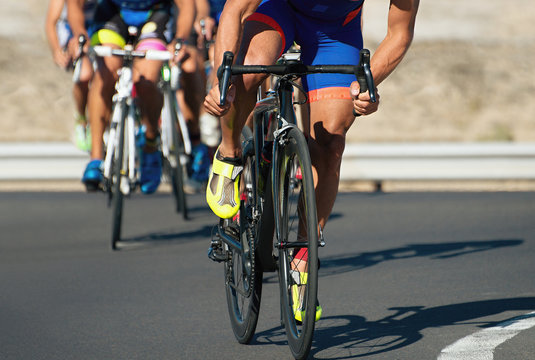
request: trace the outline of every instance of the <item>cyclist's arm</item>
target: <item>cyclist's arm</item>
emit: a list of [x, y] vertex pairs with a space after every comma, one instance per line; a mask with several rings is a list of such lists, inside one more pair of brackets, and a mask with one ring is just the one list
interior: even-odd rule
[[[388, 15], [387, 34], [384, 40], [380, 44], [371, 59], [370, 65], [374, 80], [376, 86], [389, 76], [401, 61], [412, 41], [414, 30], [415, 20], [419, 4], [419, 0], [391, 0]], [[372, 103], [368, 92], [361, 94], [359, 85], [356, 81], [351, 84], [351, 95], [353, 98], [353, 108], [356, 113], [364, 115], [368, 115], [378, 110], [380, 95], [376, 92], [377, 101]]]
[[67, 0], [67, 13], [68, 21], [75, 39], [80, 35], [85, 35], [87, 38], [87, 31], [85, 27], [85, 17], [83, 7], [85, 0]]
[[45, 23], [45, 32], [48, 44], [52, 54], [55, 63], [59, 66], [63, 68], [67, 67], [69, 60], [69, 56], [65, 54], [59, 43], [58, 34], [57, 35], [56, 25], [59, 20], [60, 19], [64, 4], [64, 0], [50, 0], [47, 12]]
[[222, 64], [223, 52], [230, 51], [234, 54], [238, 53], [240, 43], [245, 23], [248, 17], [253, 14], [261, 2], [261, 0], [228, 0], [225, 4], [223, 11], [220, 18], [220, 22], [218, 30], [218, 35], [216, 39], [214, 64]]
[[[215, 24], [215, 20], [210, 17], [210, 10], [211, 8], [208, 0], [195, 0], [197, 13], [194, 25], [194, 27], [199, 37], [202, 37], [202, 30], [200, 22], [204, 20], [205, 32], [206, 40], [211, 41], [214, 30]], [[204, 39], [200, 39], [199, 43], [203, 43]]]
[[195, 0], [174, 0], [175, 3], [179, 11], [176, 23], [176, 30], [175, 37], [181, 39], [185, 40], [189, 39], [195, 18], [196, 9], [195, 8]]
[[376, 85], [382, 82], [397, 66], [401, 61], [408, 49], [413, 39], [414, 29], [416, 16], [419, 4], [419, 0], [391, 0], [388, 15], [387, 34], [383, 41], [382, 41], [372, 57], [371, 62], [371, 68]]
[[[219, 66], [222, 62], [224, 52], [229, 51], [234, 54], [238, 53], [240, 43], [245, 23], [248, 17], [253, 14], [262, 0], [228, 0], [225, 4], [220, 19], [218, 30], [218, 35], [216, 38], [214, 61], [215, 67]], [[235, 88], [231, 86], [228, 92], [226, 104], [220, 105], [219, 81], [215, 77], [214, 83], [210, 92], [205, 99], [204, 105], [206, 110], [214, 116], [221, 116], [227, 113], [233, 101], [235, 92]]]
[[196, 8], [196, 21], [198, 21], [210, 15], [210, 5], [208, 1], [209, 0], [195, 0]]

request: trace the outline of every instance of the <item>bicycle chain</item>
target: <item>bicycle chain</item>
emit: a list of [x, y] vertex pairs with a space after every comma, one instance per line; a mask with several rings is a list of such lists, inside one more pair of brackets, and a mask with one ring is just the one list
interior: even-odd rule
[[256, 274], [255, 267], [255, 240], [252, 228], [255, 227], [252, 220], [248, 218], [248, 225], [246, 231], [246, 237], [249, 244], [249, 250], [251, 266], [251, 273], [248, 280], [248, 285], [247, 298], [249, 298], [252, 292]]

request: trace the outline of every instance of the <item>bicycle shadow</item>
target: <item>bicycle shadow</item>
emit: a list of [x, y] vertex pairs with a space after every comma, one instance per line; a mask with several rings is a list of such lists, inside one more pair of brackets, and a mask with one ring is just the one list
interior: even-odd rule
[[435, 260], [447, 259], [501, 248], [521, 245], [525, 241], [520, 239], [498, 239], [494, 240], [477, 240], [457, 242], [420, 244], [410, 244], [397, 248], [379, 251], [321, 257], [321, 263], [320, 276], [329, 276], [348, 272], [370, 267], [386, 261], [401, 260], [422, 257], [428, 257]]
[[[388, 261], [401, 260], [422, 257], [427, 257], [437, 260], [442, 260], [465, 255], [507, 247], [521, 245], [525, 241], [520, 239], [498, 239], [494, 240], [477, 240], [457, 242], [417, 244], [410, 244], [396, 248], [372, 252], [368, 252], [320, 257], [321, 263], [319, 273], [319, 277], [325, 277], [359, 270], [373, 266]], [[279, 282], [276, 274], [270, 274], [264, 277], [264, 282], [268, 283]]]
[[[520, 298], [486, 300], [454, 304], [429, 308], [423, 306], [401, 307], [389, 308], [394, 313], [376, 321], [368, 321], [364, 317], [353, 315], [326, 317], [317, 323], [310, 357], [318, 359], [351, 359], [386, 353], [409, 346], [423, 338], [422, 332], [427, 329], [470, 324], [476, 324], [480, 329], [493, 326], [512, 317], [500, 319], [499, 321], [488, 321], [483, 318], [509, 311], [533, 311], [535, 307], [535, 297], [518, 297]], [[254, 342], [258, 345], [268, 344], [287, 345], [283, 327], [277, 327], [257, 333]]]
[[128, 237], [121, 239], [118, 243], [118, 250], [124, 250], [143, 249], [174, 244], [184, 244], [199, 241], [205, 241], [210, 238], [215, 225], [202, 225], [204, 226], [189, 230], [152, 232], [132, 237]]
[[[188, 220], [184, 221], [189, 221], [193, 219], [200, 219], [212, 214], [212, 213], [208, 205], [200, 194], [193, 194], [191, 195], [187, 195]], [[148, 195], [137, 192], [132, 194], [128, 200], [140, 204], [138, 203], [161, 201], [168, 202], [167, 206], [174, 211], [175, 205], [175, 201], [172, 194], [164, 192], [158, 192]], [[177, 216], [182, 216], [180, 213], [176, 212]]]

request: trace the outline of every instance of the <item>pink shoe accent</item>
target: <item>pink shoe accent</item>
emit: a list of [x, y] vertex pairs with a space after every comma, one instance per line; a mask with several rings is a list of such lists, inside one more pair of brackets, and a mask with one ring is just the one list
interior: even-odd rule
[[301, 168], [297, 168], [295, 176], [297, 178], [295, 179], [302, 180], [302, 175]]

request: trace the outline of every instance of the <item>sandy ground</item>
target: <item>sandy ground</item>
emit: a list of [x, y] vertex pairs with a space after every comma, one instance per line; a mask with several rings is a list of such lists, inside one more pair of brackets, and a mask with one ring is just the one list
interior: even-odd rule
[[[446, 2], [425, 1], [421, 3], [413, 45], [402, 64], [379, 88], [381, 99], [380, 111], [372, 116], [358, 119], [348, 135], [351, 141], [535, 141], [535, 33], [533, 3], [529, 0], [511, 0], [506, 3], [498, 0], [451, 0]], [[47, 0], [2, 0], [0, 4], [0, 110], [4, 130], [0, 134], [0, 141], [70, 140], [73, 126], [73, 109], [70, 76], [54, 66], [45, 41], [43, 28]], [[373, 51], [386, 32], [387, 0], [369, 0], [364, 7], [365, 45]]]

